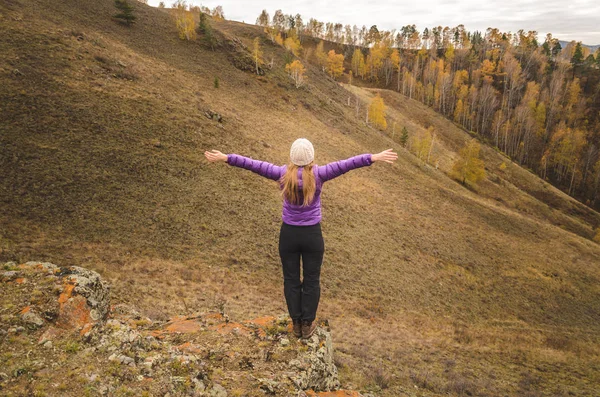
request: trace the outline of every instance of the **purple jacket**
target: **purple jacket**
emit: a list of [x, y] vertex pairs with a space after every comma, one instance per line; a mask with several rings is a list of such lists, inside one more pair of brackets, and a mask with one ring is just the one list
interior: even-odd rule
[[[287, 224], [301, 226], [314, 225], [321, 221], [321, 205], [320, 196], [323, 183], [333, 179], [353, 169], [371, 165], [372, 163], [372, 154], [366, 153], [343, 160], [330, 163], [324, 166], [313, 165], [313, 170], [316, 182], [316, 191], [313, 200], [308, 206], [304, 207], [290, 203], [284, 198], [282, 213], [282, 221]], [[277, 181], [285, 174], [287, 165], [279, 166], [263, 161], [256, 160], [236, 154], [227, 154], [227, 164], [249, 170], [269, 179]], [[302, 167], [299, 167], [298, 172], [299, 189], [302, 190]], [[279, 183], [280, 191], [283, 187], [282, 183]]]

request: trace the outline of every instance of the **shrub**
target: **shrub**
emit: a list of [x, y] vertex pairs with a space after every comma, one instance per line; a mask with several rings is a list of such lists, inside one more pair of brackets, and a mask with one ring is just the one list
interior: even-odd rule
[[136, 17], [133, 13], [133, 7], [125, 0], [115, 0], [114, 6], [120, 11], [114, 15], [114, 18], [125, 24], [129, 27], [135, 21]]

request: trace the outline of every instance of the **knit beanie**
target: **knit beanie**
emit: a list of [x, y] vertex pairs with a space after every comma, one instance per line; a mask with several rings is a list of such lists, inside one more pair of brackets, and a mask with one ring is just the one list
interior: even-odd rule
[[310, 163], [314, 160], [314, 149], [312, 143], [308, 140], [304, 138], [300, 138], [292, 143], [290, 153], [290, 159], [295, 165], [302, 166], [306, 165]]

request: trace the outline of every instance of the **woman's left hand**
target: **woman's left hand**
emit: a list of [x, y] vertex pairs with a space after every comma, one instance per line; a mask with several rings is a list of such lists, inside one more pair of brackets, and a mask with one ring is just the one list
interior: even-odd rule
[[205, 151], [205, 155], [208, 161], [212, 162], [221, 161], [227, 161], [228, 158], [227, 155], [217, 150], [212, 150], [209, 152], [210, 151]]
[[378, 161], [384, 161], [389, 163], [393, 163], [393, 161], [397, 160], [398, 156], [397, 153], [393, 152], [392, 153], [392, 149], [388, 149], [384, 151], [377, 154], [373, 154], [372, 156], [372, 160], [373, 162]]

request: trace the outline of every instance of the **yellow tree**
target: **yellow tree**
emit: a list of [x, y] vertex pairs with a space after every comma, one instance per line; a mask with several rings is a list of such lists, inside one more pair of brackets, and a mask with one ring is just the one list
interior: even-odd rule
[[419, 160], [427, 161], [430, 156], [432, 150], [433, 144], [433, 140], [434, 128], [430, 127], [425, 130], [420, 130], [415, 133], [412, 137], [410, 147], [411, 149]]
[[315, 55], [317, 63], [322, 69], [323, 73], [326, 70], [328, 62], [328, 57], [324, 50], [324, 45], [323, 41], [320, 41], [315, 50]]
[[384, 60], [386, 56], [387, 48], [384, 43], [378, 43], [378, 44], [370, 48], [369, 55], [367, 59], [368, 70], [370, 75], [370, 79], [379, 80], [379, 73], [382, 68]]
[[462, 122], [461, 121], [461, 116], [462, 116], [464, 112], [464, 108], [462, 99], [459, 99], [456, 104], [454, 112], [454, 121], [458, 123]]
[[371, 101], [368, 110], [368, 121], [369, 121], [382, 130], [385, 130], [387, 127], [387, 123], [385, 117], [385, 111], [386, 107], [382, 98], [377, 94]]
[[356, 48], [353, 53], [351, 64], [352, 64], [352, 70], [355, 76], [360, 74], [361, 63], [363, 66], [364, 64], [364, 55], [363, 55], [361, 50], [357, 48]]
[[343, 54], [336, 54], [334, 50], [330, 50], [327, 55], [327, 70], [330, 75], [335, 79], [343, 74], [344, 69], [343, 64], [344, 58]]
[[179, 36], [182, 40], [195, 40], [196, 38], [195, 20], [191, 12], [187, 11], [187, 4], [185, 1], [179, 0], [174, 5], [175, 10], [174, 13], [176, 24], [178, 30]]
[[296, 56], [299, 56], [301, 47], [300, 42], [297, 38], [293, 37], [289, 37], [285, 39], [284, 43], [284, 47], [290, 51]]
[[276, 42], [276, 38], [278, 33], [277, 28], [272, 26], [268, 26], [264, 28], [264, 32], [267, 33], [268, 36], [271, 41], [272, 42]]
[[463, 184], [467, 183], [475, 184], [485, 178], [485, 173], [484, 162], [479, 158], [480, 146], [476, 139], [473, 138], [460, 150], [458, 159], [454, 164], [452, 171], [453, 175]]
[[291, 63], [286, 65], [286, 71], [294, 81], [297, 89], [304, 83], [305, 79], [304, 72], [305, 74], [305, 69], [302, 63], [298, 60], [295, 60]]
[[253, 49], [252, 54], [254, 62], [255, 60], [256, 73], [259, 74], [259, 67], [263, 62], [262, 57], [263, 53], [261, 47], [260, 49], [260, 44], [259, 39], [257, 36], [254, 40], [253, 45]]
[[275, 37], [275, 43], [282, 46], [284, 45], [284, 41], [282, 37], [280, 32], [279, 31]]

